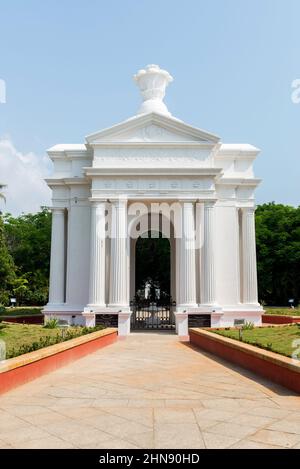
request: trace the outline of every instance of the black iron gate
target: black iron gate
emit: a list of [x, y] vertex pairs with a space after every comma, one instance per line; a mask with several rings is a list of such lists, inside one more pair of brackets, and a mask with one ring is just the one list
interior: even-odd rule
[[175, 319], [174, 312], [176, 303], [171, 300], [169, 301], [158, 300], [154, 302], [146, 299], [135, 299], [130, 304], [132, 312], [131, 321], [131, 329], [149, 330], [153, 329], [160, 330], [175, 330]]

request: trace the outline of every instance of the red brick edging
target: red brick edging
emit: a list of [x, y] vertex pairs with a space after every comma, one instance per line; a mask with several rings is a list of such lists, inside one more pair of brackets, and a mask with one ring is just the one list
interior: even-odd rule
[[111, 344], [117, 340], [117, 330], [111, 328], [104, 330], [89, 334], [58, 344], [41, 349], [37, 351], [22, 355], [18, 357], [6, 360], [0, 363], [0, 394], [4, 393], [61, 367], [101, 348]]
[[1, 316], [0, 319], [2, 321], [13, 323], [26, 324], [40, 324], [38, 325], [44, 324], [44, 315], [43, 315], [35, 314], [37, 315], [11, 316]]
[[300, 323], [300, 316], [291, 316], [283, 315], [263, 314], [262, 317], [262, 323], [271, 324], [283, 324]]
[[190, 343], [197, 346], [202, 349], [241, 366], [290, 389], [300, 394], [300, 364], [290, 358], [282, 356], [278, 354], [264, 350], [254, 346], [231, 339], [204, 330], [190, 329]]

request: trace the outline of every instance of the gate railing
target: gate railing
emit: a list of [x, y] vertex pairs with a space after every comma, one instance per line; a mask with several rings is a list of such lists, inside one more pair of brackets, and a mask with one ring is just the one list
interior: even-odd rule
[[172, 299], [167, 300], [160, 300], [152, 301], [145, 299], [139, 299], [135, 298], [129, 303], [132, 311], [131, 322], [131, 329], [158, 329], [171, 330], [175, 329], [175, 320], [174, 311], [176, 304]]

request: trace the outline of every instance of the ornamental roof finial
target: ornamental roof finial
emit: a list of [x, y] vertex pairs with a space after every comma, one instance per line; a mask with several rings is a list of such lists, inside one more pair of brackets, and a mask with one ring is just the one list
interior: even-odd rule
[[163, 101], [165, 94], [165, 90], [169, 83], [173, 81], [173, 77], [166, 71], [160, 68], [158, 65], [151, 64], [140, 70], [134, 75], [134, 79], [141, 91], [143, 102], [137, 114], [142, 114], [154, 112], [166, 115], [171, 115]]

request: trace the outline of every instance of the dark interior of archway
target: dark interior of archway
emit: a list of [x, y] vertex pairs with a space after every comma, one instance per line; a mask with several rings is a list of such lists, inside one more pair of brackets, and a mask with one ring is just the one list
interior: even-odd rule
[[162, 237], [161, 233], [159, 233], [159, 237], [151, 237], [151, 232], [148, 232], [148, 237], [138, 238], [136, 245], [136, 265], [135, 274], [136, 296], [139, 297], [139, 291], [143, 291], [147, 282], [150, 286], [150, 300], [154, 302], [157, 298], [157, 289], [160, 289], [160, 298], [169, 299], [170, 297], [170, 243], [168, 239]]

